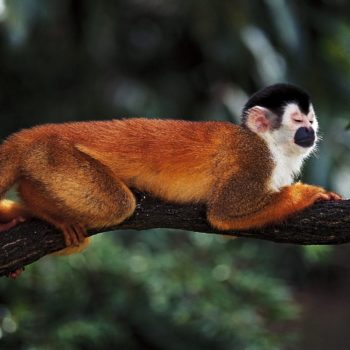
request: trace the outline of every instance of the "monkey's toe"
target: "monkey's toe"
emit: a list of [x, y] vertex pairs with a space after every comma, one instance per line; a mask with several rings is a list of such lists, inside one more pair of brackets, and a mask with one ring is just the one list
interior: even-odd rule
[[85, 228], [81, 225], [80, 224], [76, 224], [75, 226], [74, 224], [74, 230], [76, 234], [77, 240], [78, 238], [79, 246], [85, 240], [86, 236], [86, 232]]
[[76, 224], [74, 225], [67, 225], [63, 227], [62, 228], [66, 245], [67, 247], [74, 246], [78, 247], [81, 243], [83, 243], [86, 237], [86, 232], [85, 228], [81, 225], [80, 224]]
[[334, 200], [336, 201], [343, 200], [343, 197], [334, 192], [328, 192], [329, 200]]

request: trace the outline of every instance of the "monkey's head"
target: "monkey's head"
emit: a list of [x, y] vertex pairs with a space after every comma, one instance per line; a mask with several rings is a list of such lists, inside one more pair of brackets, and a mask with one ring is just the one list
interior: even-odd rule
[[265, 88], [252, 95], [246, 104], [243, 110], [242, 125], [248, 128], [260, 136], [271, 145], [275, 147], [282, 147], [286, 154], [307, 155], [315, 148], [317, 137], [318, 124], [315, 113], [308, 94], [299, 87], [289, 84], [276, 84]]

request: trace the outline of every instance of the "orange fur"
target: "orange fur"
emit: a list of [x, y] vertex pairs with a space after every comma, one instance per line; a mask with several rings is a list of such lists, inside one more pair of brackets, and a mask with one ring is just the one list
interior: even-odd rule
[[[225, 213], [220, 213], [217, 218], [212, 212], [209, 212], [208, 218], [211, 223], [218, 228], [224, 230], [232, 229], [233, 222], [234, 224], [234, 229], [244, 229], [261, 227], [268, 224], [281, 222], [288, 217], [304, 209], [319, 200], [338, 199], [336, 195], [331, 193], [329, 194], [322, 188], [315, 186], [297, 183], [283, 188], [282, 188], [280, 192], [268, 194], [266, 197], [266, 203], [260, 210], [246, 213], [240, 216], [236, 216], [231, 213], [226, 213], [228, 217], [225, 221], [224, 217]], [[226, 220], [231, 216], [232, 220]]]
[[299, 184], [287, 187], [276, 193], [269, 193], [268, 186], [273, 166], [267, 144], [254, 133], [243, 127], [223, 122], [194, 122], [165, 120], [130, 119], [99, 122], [87, 122], [44, 125], [21, 131], [9, 137], [0, 148], [0, 194], [4, 194], [12, 184], [17, 183], [24, 205], [12, 204], [12, 210], [6, 209], [5, 202], [0, 203], [0, 221], [5, 221], [19, 215], [34, 216], [44, 219], [63, 230], [67, 246], [84, 244], [83, 233], [86, 228], [106, 227], [120, 223], [133, 213], [135, 206], [135, 199], [129, 188], [133, 187], [170, 201], [181, 203], [201, 202], [206, 204], [208, 209], [208, 219], [213, 226], [222, 229], [235, 229], [257, 227], [280, 220], [304, 208], [326, 194], [322, 188]]

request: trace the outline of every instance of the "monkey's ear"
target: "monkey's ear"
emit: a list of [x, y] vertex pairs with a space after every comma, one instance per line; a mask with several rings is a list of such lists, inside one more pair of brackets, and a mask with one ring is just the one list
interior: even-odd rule
[[256, 133], [263, 133], [269, 130], [271, 126], [271, 122], [269, 116], [271, 113], [269, 110], [263, 107], [258, 106], [254, 106], [247, 111], [246, 121], [246, 125], [247, 125], [249, 129]]

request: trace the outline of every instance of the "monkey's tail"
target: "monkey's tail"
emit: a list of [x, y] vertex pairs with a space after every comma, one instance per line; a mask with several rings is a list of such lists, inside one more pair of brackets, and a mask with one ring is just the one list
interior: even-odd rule
[[10, 138], [0, 145], [0, 198], [2, 198], [9, 188], [14, 185], [18, 178], [20, 174], [20, 168], [21, 156], [17, 142], [14, 138]]

